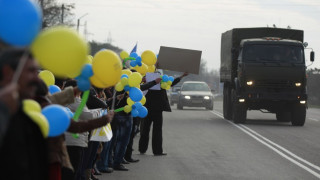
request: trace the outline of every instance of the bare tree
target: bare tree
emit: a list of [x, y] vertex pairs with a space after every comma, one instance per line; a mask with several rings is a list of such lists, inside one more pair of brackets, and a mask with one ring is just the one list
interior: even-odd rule
[[73, 26], [74, 24], [72, 23], [74, 14], [73, 15], [72, 11], [75, 7], [74, 8], [74, 4], [60, 4], [58, 3], [54, 0], [40, 0], [39, 2], [42, 9], [43, 15], [43, 22], [42, 26], [43, 28], [50, 27], [56, 25], [65, 24], [63, 25]]

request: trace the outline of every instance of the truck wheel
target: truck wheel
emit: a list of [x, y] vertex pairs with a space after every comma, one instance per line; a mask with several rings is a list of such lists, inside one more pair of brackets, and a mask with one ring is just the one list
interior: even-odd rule
[[291, 114], [292, 118], [291, 117], [291, 122], [293, 126], [303, 126], [305, 122], [306, 114], [306, 107], [305, 105], [297, 104], [295, 106], [294, 104], [292, 110]]
[[289, 112], [277, 112], [276, 115], [277, 121], [282, 122], [290, 122], [291, 120], [291, 113]]
[[178, 110], [182, 110], [183, 109], [183, 105], [179, 102], [177, 104], [177, 108]]
[[239, 123], [245, 123], [247, 115], [247, 109], [245, 104], [234, 103], [233, 110], [233, 118], [232, 118], [234, 122], [234, 123], [238, 124]]
[[231, 86], [230, 88], [228, 84], [226, 84], [224, 85], [223, 98], [223, 114], [225, 119], [230, 120], [232, 119], [232, 107], [231, 90]]

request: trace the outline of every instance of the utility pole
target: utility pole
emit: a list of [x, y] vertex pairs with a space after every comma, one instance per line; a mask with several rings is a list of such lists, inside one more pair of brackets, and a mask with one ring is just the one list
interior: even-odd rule
[[62, 7], [61, 20], [61, 24], [65, 23], [64, 22], [64, 11], [65, 7], [63, 3], [62, 5], [61, 9]]
[[77, 32], [79, 32], [80, 20], [82, 18], [87, 15], [89, 14], [87, 13], [83, 15], [77, 19]]

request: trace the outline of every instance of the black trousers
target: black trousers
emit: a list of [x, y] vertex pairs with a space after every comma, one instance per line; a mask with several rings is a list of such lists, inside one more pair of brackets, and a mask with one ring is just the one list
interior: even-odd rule
[[133, 146], [133, 140], [136, 134], [136, 131], [139, 126], [140, 122], [140, 118], [136, 117], [134, 117], [133, 120], [132, 130], [131, 133], [129, 143], [128, 143], [125, 155], [125, 159], [130, 159], [132, 158]]
[[153, 154], [160, 154], [163, 152], [162, 143], [162, 130], [163, 120], [162, 111], [149, 111], [149, 112], [146, 118], [141, 120], [140, 136], [139, 145], [139, 149], [140, 153], [144, 153], [147, 151], [148, 147], [149, 139], [149, 134], [151, 125], [153, 122], [152, 142], [152, 148]]
[[62, 171], [62, 180], [67, 180], [80, 179], [80, 172], [82, 164], [84, 152], [85, 148], [84, 147], [74, 146], [67, 146], [67, 150], [69, 155], [70, 161], [74, 169], [74, 172], [66, 170], [67, 171]]

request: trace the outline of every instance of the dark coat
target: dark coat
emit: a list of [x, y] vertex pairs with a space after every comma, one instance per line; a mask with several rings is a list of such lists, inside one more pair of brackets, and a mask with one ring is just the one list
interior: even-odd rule
[[18, 112], [11, 118], [7, 132], [4, 138], [3, 146], [0, 150], [0, 169], [1, 179], [12, 179], [35, 180], [43, 180], [48, 179], [48, 167], [47, 154], [46, 141], [42, 135], [39, 128], [20, 108]]
[[[160, 89], [162, 90], [148, 90], [148, 92], [146, 95], [146, 103], [145, 105], [149, 112], [150, 111], [160, 111], [160, 112], [164, 111], [171, 112], [171, 109], [167, 95], [167, 93], [165, 89]], [[172, 86], [173, 86], [180, 82], [181, 78], [177, 78], [173, 81]]]

